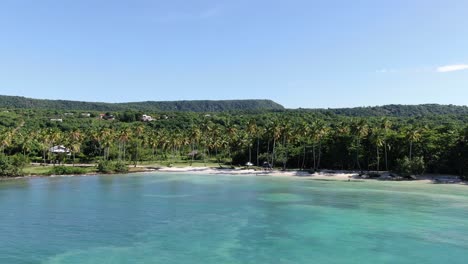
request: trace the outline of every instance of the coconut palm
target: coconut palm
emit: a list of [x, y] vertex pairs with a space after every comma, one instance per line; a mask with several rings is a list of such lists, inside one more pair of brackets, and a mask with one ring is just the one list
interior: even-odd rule
[[257, 167], [258, 165], [258, 156], [259, 142], [258, 131], [258, 127], [254, 119], [252, 119], [248, 122], [246, 130], [248, 134], [249, 146], [249, 162], [250, 164], [252, 160], [251, 159], [252, 154], [251, 152], [252, 144], [251, 142], [254, 137], [258, 138], [257, 139], [257, 154], [256, 152], [257, 160]]
[[270, 122], [269, 131], [269, 133], [273, 141], [272, 151], [271, 160], [271, 166], [274, 167], [275, 153], [275, 149], [277, 140], [281, 137], [282, 129], [281, 125], [278, 120], [274, 120], [271, 124]]
[[201, 131], [199, 127], [195, 125], [192, 125], [192, 126], [189, 133], [190, 141], [192, 149], [191, 154], [190, 152], [191, 160], [190, 166], [192, 166], [194, 159], [194, 158], [198, 152], [195, 150], [198, 145], [199, 142], [201, 137]]
[[355, 143], [355, 153], [356, 163], [359, 170], [362, 170], [360, 165], [359, 158], [361, 146], [361, 140], [368, 135], [368, 131], [369, 129], [367, 123], [364, 119], [361, 119], [356, 121], [352, 122], [351, 127], [351, 132], [354, 137]]
[[303, 149], [302, 157], [302, 161], [301, 170], [303, 170], [305, 166], [306, 152], [306, 147], [309, 141], [310, 141], [309, 137], [311, 129], [309, 123], [308, 123], [304, 121], [301, 124], [296, 127], [296, 129], [295, 133], [298, 137], [298, 138], [302, 145], [302, 151]]
[[422, 134], [421, 135], [422, 130], [417, 128], [410, 127], [407, 131], [406, 133], [406, 137], [409, 143], [409, 157], [410, 161], [412, 160], [413, 148], [413, 144], [420, 141]]
[[70, 147], [72, 152], [73, 158], [73, 167], [75, 164], [75, 157], [76, 153], [79, 153], [81, 149], [81, 145], [83, 141], [83, 135], [81, 131], [77, 129], [76, 129], [71, 132], [70, 131], [69, 137]]
[[370, 130], [371, 132], [371, 137], [370, 135], [371, 142], [375, 145], [376, 149], [376, 162], [377, 160], [376, 166], [378, 172], [380, 169], [380, 153], [379, 149], [386, 144], [385, 143], [384, 133], [381, 128], [374, 127]]
[[388, 143], [388, 139], [389, 137], [392, 124], [390, 120], [388, 118], [384, 118], [381, 122], [381, 127], [383, 134], [383, 141], [385, 160], [385, 168], [387, 172], [388, 170], [388, 157], [387, 150], [390, 146]]
[[104, 160], [108, 160], [109, 159], [110, 151], [110, 147], [112, 146], [114, 138], [114, 132], [112, 129], [108, 128], [102, 128], [100, 132], [101, 136], [101, 140], [102, 146], [104, 149], [104, 157], [103, 155]]
[[126, 152], [127, 144], [132, 136], [132, 132], [130, 128], [125, 128], [121, 130], [120, 130], [118, 135], [119, 147], [119, 159], [122, 160], [126, 160]]

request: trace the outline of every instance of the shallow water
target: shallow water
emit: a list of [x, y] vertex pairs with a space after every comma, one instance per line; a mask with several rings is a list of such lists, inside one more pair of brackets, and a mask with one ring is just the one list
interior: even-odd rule
[[187, 263], [295, 263], [465, 263], [468, 252], [468, 186], [381, 182], [336, 182], [254, 176], [193, 175], [157, 173], [109, 176], [40, 178], [0, 182], [0, 263], [82, 264], [91, 263], [162, 263], [166, 264]]

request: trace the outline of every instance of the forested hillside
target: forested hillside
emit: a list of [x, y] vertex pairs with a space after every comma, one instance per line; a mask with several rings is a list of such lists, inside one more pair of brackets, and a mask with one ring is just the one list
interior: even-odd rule
[[[93, 111], [110, 112], [141, 111], [150, 113], [161, 112], [212, 112], [235, 111], [281, 111], [286, 110], [283, 106], [271, 100], [198, 100], [176, 101], [149, 101], [139, 102], [117, 103], [85, 102], [80, 101], [35, 99], [15, 96], [0, 96], [0, 108], [9, 109], [30, 109], [76, 111]], [[468, 115], [468, 106], [445, 105], [433, 104], [424, 104], [420, 105], [390, 105], [366, 107], [344, 108], [314, 109], [308, 109], [302, 108], [289, 111], [315, 113], [329, 116], [337, 115], [353, 117], [424, 117], [448, 115], [462, 117]]]
[[368, 117], [372, 116], [381, 117], [419, 117], [423, 116], [446, 115], [468, 115], [468, 106], [445, 105], [433, 104], [409, 105], [390, 105], [367, 107], [346, 108], [326, 109], [300, 109], [304, 111], [317, 112], [326, 114], [330, 114], [354, 117]]
[[83, 101], [57, 100], [34, 99], [16, 96], [0, 96], [0, 108], [44, 109], [55, 110], [63, 110], [70, 111], [74, 110], [93, 111], [118, 111], [131, 110], [151, 112], [162, 111], [175, 111], [198, 112], [216, 112], [242, 110], [281, 110], [285, 107], [270, 100], [200, 100], [178, 101], [151, 101], [141, 102], [119, 103], [81, 102]]

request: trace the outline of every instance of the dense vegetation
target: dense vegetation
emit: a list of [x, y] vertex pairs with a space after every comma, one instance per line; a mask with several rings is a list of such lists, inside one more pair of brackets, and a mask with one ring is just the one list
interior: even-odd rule
[[[330, 113], [326, 111], [296, 110], [274, 111], [247, 111], [206, 113], [184, 112], [150, 112], [156, 121], [140, 122], [142, 112], [131, 110], [109, 113], [105, 116], [115, 116], [116, 120], [100, 118], [100, 112], [63, 111], [59, 110], [0, 109], [0, 153], [4, 153], [0, 163], [0, 175], [3, 166], [10, 171], [25, 159], [35, 162], [48, 162], [59, 160], [67, 162], [98, 163], [101, 172], [123, 171], [127, 168], [121, 164], [134, 164], [144, 162], [168, 165], [178, 160], [212, 162], [217, 162], [221, 165], [243, 165], [249, 161], [260, 167], [265, 161], [279, 168], [297, 168], [313, 171], [325, 168], [332, 169], [382, 171], [395, 171], [405, 176], [425, 172], [447, 173], [467, 176], [468, 172], [468, 119], [464, 113], [425, 114], [412, 117], [352, 117]], [[56, 155], [49, 152], [50, 147], [62, 144], [71, 150], [71, 155]]]
[[69, 111], [73, 110], [94, 111], [124, 111], [129, 109], [139, 111], [153, 112], [156, 111], [179, 111], [202, 112], [214, 112], [238, 110], [279, 110], [284, 109], [282, 106], [270, 100], [201, 100], [179, 101], [164, 101], [158, 102], [152, 101], [128, 103], [110, 103], [88, 102], [61, 100], [52, 100], [34, 99], [16, 96], [0, 96], [0, 108], [16, 108], [39, 109], [45, 109], [64, 110]]
[[367, 107], [346, 108], [328, 109], [312, 109], [307, 111], [318, 112], [356, 117], [378, 116], [383, 117], [418, 117], [440, 115], [456, 115], [454, 116], [468, 115], [468, 106], [443, 105], [433, 104], [423, 104], [421, 105], [390, 105]]

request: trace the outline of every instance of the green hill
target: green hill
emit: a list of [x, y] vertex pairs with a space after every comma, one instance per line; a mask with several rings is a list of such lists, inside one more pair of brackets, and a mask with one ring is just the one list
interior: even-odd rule
[[153, 112], [158, 111], [210, 112], [232, 111], [239, 110], [281, 110], [285, 108], [281, 105], [271, 100], [201, 100], [179, 101], [152, 101], [140, 102], [118, 103], [85, 102], [81, 101], [35, 99], [16, 96], [0, 96], [0, 108], [46, 109], [60, 110], [107, 111], [117, 111], [132, 110]]
[[[87, 111], [120, 112], [130, 110], [148, 112], [152, 113], [160, 111], [169, 112], [212, 112], [235, 111], [281, 111], [286, 110], [283, 106], [271, 100], [195, 100], [173, 101], [155, 101], [116, 103], [89, 102], [65, 100], [55, 100], [35, 99], [17, 96], [4, 96], [0, 95], [0, 108], [41, 109], [71, 111], [76, 110]], [[334, 115], [354, 117], [378, 117], [382, 116], [393, 117], [418, 117], [447, 115], [464, 116], [468, 116], [468, 106], [445, 105], [433, 104], [409, 105], [393, 105], [365, 107], [325, 109], [290, 109], [287, 111], [313, 113], [318, 113], [328, 115]]]
[[441, 115], [454, 115], [459, 116], [464, 115], [468, 115], [468, 106], [445, 105], [433, 104], [409, 105], [395, 105], [390, 105], [367, 107], [344, 108], [328, 109], [300, 109], [301, 111], [310, 112], [316, 112], [324, 114], [328, 114], [353, 117], [369, 117], [373, 116], [401, 117], [417, 117]]

